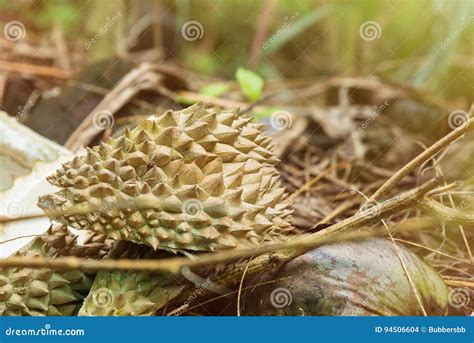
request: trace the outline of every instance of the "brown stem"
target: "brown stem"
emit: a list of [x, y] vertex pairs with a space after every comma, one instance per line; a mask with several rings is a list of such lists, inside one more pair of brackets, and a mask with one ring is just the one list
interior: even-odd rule
[[272, 16], [275, 6], [276, 1], [272, 0], [266, 0], [263, 4], [263, 6], [259, 16], [258, 24], [252, 44], [249, 64], [251, 69], [255, 69], [258, 65], [259, 60], [264, 42], [268, 29], [269, 21]]
[[421, 209], [433, 215], [443, 221], [447, 223], [452, 221], [461, 224], [474, 225], [474, 212], [467, 211], [460, 206], [460, 208], [451, 208], [444, 205], [432, 199], [426, 198], [421, 203]]
[[[396, 184], [422, 164], [427, 161], [454, 141], [469, 131], [474, 130], [474, 118], [471, 119], [435, 143], [417, 156], [386, 181], [367, 201], [366, 204], [374, 203], [380, 199], [396, 186]], [[471, 114], [474, 112], [471, 106]]]
[[[113, 260], [90, 260], [72, 257], [53, 258], [25, 257], [13, 257], [0, 259], [0, 268], [15, 267], [45, 268], [68, 270], [75, 269], [100, 270], [128, 270], [179, 274], [182, 267], [201, 267], [259, 255], [252, 263], [248, 270], [248, 274], [275, 260], [289, 260], [319, 246], [341, 240], [359, 238], [367, 234], [353, 229], [374, 221], [382, 215], [387, 215], [411, 206], [421, 197], [440, 183], [441, 179], [437, 178], [431, 180], [419, 187], [390, 199], [368, 209], [357, 213], [353, 216], [346, 219], [316, 233], [302, 235], [283, 243], [262, 246], [255, 249], [244, 249], [236, 251], [232, 250], [214, 253], [207, 253], [193, 260], [186, 258], [173, 258], [153, 260], [131, 260], [127, 259]], [[280, 253], [275, 254], [276, 250]]]
[[35, 76], [51, 78], [60, 79], [69, 79], [72, 75], [71, 71], [48, 66], [28, 64], [24, 63], [16, 62], [12, 62], [4, 60], [0, 60], [0, 70], [8, 72], [12, 72], [31, 75]]

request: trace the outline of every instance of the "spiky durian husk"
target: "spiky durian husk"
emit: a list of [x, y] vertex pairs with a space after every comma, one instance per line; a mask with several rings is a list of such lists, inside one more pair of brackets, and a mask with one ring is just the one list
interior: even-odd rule
[[251, 123], [251, 117], [232, 111], [222, 111], [217, 108], [198, 104], [181, 111], [169, 111], [158, 117], [150, 117], [132, 131], [127, 130], [124, 135], [88, 150], [87, 155], [74, 157], [47, 180], [62, 189], [58, 193], [40, 197], [39, 205], [50, 217], [78, 229], [90, 229], [118, 240], [126, 240], [164, 249], [212, 250], [236, 247], [250, 247], [264, 243], [281, 241], [292, 227], [289, 223], [291, 214], [284, 189], [280, 185], [279, 174], [275, 167], [278, 160], [270, 150], [271, 139], [260, 131], [262, 124]]
[[[56, 316], [63, 315], [73, 315], [77, 312], [83, 300], [88, 293], [92, 284], [91, 276], [79, 270], [60, 272], [53, 271], [49, 269], [34, 269], [22, 267], [16, 268], [7, 268], [0, 271], [0, 315], [8, 316], [17, 315], [31, 315], [35, 316], [50, 315]], [[87, 248], [87, 244], [80, 249], [76, 245], [76, 237], [69, 232], [65, 226], [55, 226], [50, 228], [45, 236], [38, 237], [18, 252], [16, 256], [35, 257], [52, 257], [64, 255], [70, 255], [72, 251], [80, 256], [97, 252], [97, 245]]]
[[97, 276], [91, 290], [79, 312], [79, 316], [147, 316], [154, 315], [158, 309], [162, 308], [171, 300], [181, 293], [184, 286], [169, 279], [174, 276], [163, 276], [141, 272], [130, 272], [115, 271], [111, 272], [100, 272]]
[[[36, 245], [43, 241], [42, 250], [48, 255], [84, 257], [98, 259], [102, 258], [110, 253], [111, 248], [114, 241], [105, 235], [90, 231], [85, 231], [80, 244], [78, 241], [78, 236], [70, 231], [66, 226], [60, 224], [56, 224], [51, 226], [45, 234], [39, 237], [39, 241]], [[20, 250], [20, 254], [25, 253], [29, 246], [27, 245], [26, 247]]]
[[[79, 315], [86, 316], [136, 316], [153, 315], [161, 308], [180, 293], [184, 286], [171, 275], [166, 276], [141, 272], [108, 271], [98, 273], [92, 286], [91, 291], [85, 300], [83, 305], [79, 312]], [[116, 259], [124, 258], [131, 259], [150, 259], [159, 258], [169, 254], [163, 251], [155, 251], [151, 248], [147, 246], [124, 241], [120, 241], [115, 244], [107, 256], [107, 258]]]

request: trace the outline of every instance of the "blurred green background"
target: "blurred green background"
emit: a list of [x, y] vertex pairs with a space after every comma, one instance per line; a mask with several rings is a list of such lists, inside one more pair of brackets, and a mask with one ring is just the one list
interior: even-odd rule
[[[127, 1], [105, 0], [99, 1], [45, 0], [20, 1], [0, 0], [1, 21], [20, 20], [25, 24], [29, 38], [49, 33], [53, 25], [59, 25], [69, 41], [83, 46], [107, 21], [119, 12], [122, 18], [87, 52], [87, 60], [99, 61], [124, 52], [131, 33], [148, 19], [151, 24], [148, 29], [141, 31], [142, 36], [153, 30], [153, 46], [162, 50], [163, 58], [176, 60], [180, 65], [200, 73], [232, 79], [238, 66], [253, 67], [266, 79], [288, 79], [317, 78], [333, 75], [377, 75], [386, 80], [411, 85], [448, 99], [473, 101], [474, 1], [468, 0], [394, 0], [366, 1], [283, 0], [273, 1], [233, 0]], [[192, 41], [184, 40], [181, 33], [182, 25], [192, 19], [202, 25], [202, 38]], [[380, 27], [374, 40], [362, 40], [360, 33], [361, 25], [367, 21], [374, 22]], [[257, 61], [253, 61], [252, 48], [261, 24], [267, 20], [263, 39], [260, 43]]]

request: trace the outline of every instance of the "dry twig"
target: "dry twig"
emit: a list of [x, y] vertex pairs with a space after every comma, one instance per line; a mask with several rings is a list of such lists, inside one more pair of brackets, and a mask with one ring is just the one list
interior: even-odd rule
[[40, 258], [12, 257], [0, 260], [0, 268], [11, 267], [20, 267], [62, 269], [68, 270], [75, 269], [98, 270], [130, 270], [179, 274], [182, 267], [201, 267], [269, 253], [263, 257], [263, 263], [261, 256], [252, 261], [251, 269], [260, 268], [262, 263], [265, 265], [275, 260], [276, 255], [270, 253], [281, 251], [276, 260], [288, 260], [300, 255], [316, 247], [344, 239], [360, 238], [369, 234], [360, 233], [357, 228], [372, 222], [382, 215], [387, 215], [411, 206], [418, 201], [424, 194], [438, 185], [441, 179], [433, 179], [419, 187], [390, 199], [362, 212], [358, 212], [353, 216], [315, 233], [302, 235], [283, 243], [267, 245], [254, 249], [243, 249], [204, 254], [193, 260], [186, 258], [174, 258], [155, 260], [130, 260], [126, 259], [116, 260], [100, 260], [96, 261], [72, 257], [68, 257], [52, 259], [48, 258]]
[[[467, 132], [474, 130], [474, 118], [470, 118], [466, 123], [450, 133], [432, 145], [427, 149], [421, 153], [403, 167], [389, 179], [367, 200], [366, 204], [374, 203], [380, 199], [395, 187], [397, 183], [424, 163]], [[471, 114], [474, 114], [474, 105], [471, 109]]]

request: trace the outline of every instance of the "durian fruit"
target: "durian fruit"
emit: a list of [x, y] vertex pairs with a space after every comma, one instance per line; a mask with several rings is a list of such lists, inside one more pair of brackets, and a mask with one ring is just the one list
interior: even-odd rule
[[152, 274], [141, 272], [136, 273], [134, 272], [114, 271], [112, 272], [100, 272], [97, 276], [91, 290], [79, 312], [79, 316], [148, 316], [155, 315], [158, 309], [162, 308], [171, 300], [180, 294], [185, 286], [173, 281], [174, 277], [170, 275], [166, 276]]
[[[114, 240], [111, 239], [104, 235], [89, 231], [83, 231], [81, 237], [71, 232], [66, 226], [60, 224], [56, 224], [51, 226], [45, 234], [38, 238], [44, 243], [42, 248], [47, 249], [50, 255], [53, 250], [56, 256], [66, 256], [85, 257], [89, 258], [100, 259], [106, 256], [110, 253]], [[26, 247], [21, 250], [24, 251]]]
[[261, 132], [262, 124], [252, 123], [249, 115], [239, 115], [237, 111], [227, 111], [201, 104], [197, 104], [181, 111], [169, 111], [157, 117], [153, 116], [142, 122], [133, 130], [126, 130], [124, 135], [88, 150], [86, 155], [77, 156], [48, 178], [49, 182], [61, 188], [59, 192], [41, 197], [38, 204], [49, 217], [78, 229], [87, 229], [104, 234], [116, 240], [125, 240], [150, 246], [155, 249], [211, 251], [226, 248], [253, 247], [257, 245], [284, 240], [291, 229], [290, 221], [291, 213], [284, 189], [280, 185], [279, 174], [275, 167], [278, 160], [271, 151], [271, 138]]
[[[88, 293], [92, 285], [93, 275], [77, 270], [63, 272], [46, 269], [35, 269], [23, 267], [0, 269], [0, 315], [6, 316], [21, 315], [30, 315], [34, 316], [51, 315], [55, 316], [76, 314], [83, 300]], [[74, 253], [81, 257], [95, 255], [104, 247], [98, 250], [98, 243], [86, 244], [80, 248], [76, 245], [76, 237], [63, 226], [53, 226], [48, 231], [46, 235], [35, 238], [32, 242], [16, 253], [17, 256], [34, 257], [40, 256], [50, 258], [67, 255]]]
[[[169, 301], [179, 295], [185, 286], [171, 275], [162, 275], [139, 272], [111, 271], [109, 272], [100, 272], [96, 277], [90, 292], [84, 302], [82, 307], [79, 312], [80, 316], [144, 316], [154, 315], [161, 308], [167, 305]], [[117, 259], [123, 258], [132, 259], [156, 259], [162, 257], [169, 257], [169, 253], [162, 251], [155, 251], [150, 247], [123, 241], [120, 241], [112, 248], [106, 258]]]

